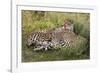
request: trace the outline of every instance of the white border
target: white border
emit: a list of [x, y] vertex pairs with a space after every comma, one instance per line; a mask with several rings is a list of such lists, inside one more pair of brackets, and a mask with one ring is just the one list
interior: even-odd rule
[[[62, 6], [64, 5], [60, 5], [52, 6], [54, 5], [49, 6], [39, 5], [17, 5], [16, 8], [15, 12], [13, 12], [13, 14], [16, 13], [16, 17], [14, 14], [13, 17], [14, 19], [11, 20], [13, 21], [12, 24], [13, 24], [12, 29], [12, 49], [13, 47], [12, 53], [13, 57], [12, 55], [12, 72], [17, 72], [17, 73], [21, 71], [41, 71], [49, 70], [64, 69], [75, 68], [79, 68], [94, 67], [95, 66], [97, 61], [96, 58], [97, 60], [96, 55], [97, 57], [96, 52], [97, 47], [96, 42], [96, 12], [95, 8], [91, 7], [85, 7], [84, 9], [84, 5], [82, 8], [82, 5], [79, 9], [79, 6], [70, 5], [68, 6], [66, 5]], [[52, 11], [67, 12], [73, 12], [86, 13], [90, 13], [90, 39], [91, 39], [90, 44], [90, 60], [82, 60], [66, 61], [68, 60], [64, 61], [60, 61], [46, 62], [41, 62], [21, 63], [21, 10], [33, 10], [48, 11]]]

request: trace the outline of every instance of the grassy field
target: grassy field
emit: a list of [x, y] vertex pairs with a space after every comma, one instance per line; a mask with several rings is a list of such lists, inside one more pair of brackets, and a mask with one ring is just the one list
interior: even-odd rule
[[[67, 13], [59, 12], [40, 12], [36, 11], [22, 10], [22, 62], [29, 62], [46, 61], [51, 61], [68, 60], [77, 60], [88, 59], [90, 58], [89, 53], [90, 49], [89, 45], [90, 47], [89, 41], [90, 43], [90, 14], [88, 13], [81, 13], [65, 12]], [[35, 50], [34, 52], [32, 47], [27, 47], [27, 37], [31, 32], [36, 31], [40, 31], [44, 29], [55, 28], [62, 25], [65, 19], [70, 19], [74, 25], [74, 34], [75, 32], [78, 36], [78, 41], [77, 39], [74, 43], [74, 46], [73, 46], [69, 48], [63, 49], [63, 48], [59, 50], [60, 49], [56, 50], [40, 51], [36, 52]], [[85, 50], [84, 52], [80, 52], [84, 50]]]

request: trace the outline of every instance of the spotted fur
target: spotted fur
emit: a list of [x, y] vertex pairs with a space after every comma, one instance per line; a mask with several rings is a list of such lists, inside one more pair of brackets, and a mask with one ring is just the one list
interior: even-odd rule
[[70, 41], [69, 37], [71, 37], [70, 34], [73, 34], [74, 36], [73, 29], [71, 23], [66, 21], [64, 24], [64, 26], [52, 29], [48, 30], [45, 30], [45, 33], [42, 29], [42, 31], [34, 32], [31, 33], [28, 38], [27, 41], [28, 46], [32, 46], [30, 45], [35, 44], [34, 46], [37, 47], [33, 50], [39, 50], [43, 49], [47, 50], [51, 47], [56, 48], [58, 46], [66, 47], [66, 48], [70, 46], [71, 39]]

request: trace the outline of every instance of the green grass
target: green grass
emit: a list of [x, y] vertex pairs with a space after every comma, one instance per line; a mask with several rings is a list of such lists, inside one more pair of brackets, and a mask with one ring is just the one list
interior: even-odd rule
[[[89, 46], [90, 46], [89, 42], [90, 38], [90, 17], [89, 13], [79, 13], [65, 12], [67, 13], [59, 12], [43, 12], [46, 14], [40, 13], [36, 13], [35, 11], [23, 10], [22, 13], [22, 30], [23, 28], [22, 35], [22, 62], [29, 62], [46, 61], [51, 61], [68, 60], [76, 60], [89, 59], [90, 57], [89, 53], [90, 49]], [[78, 35], [78, 39], [74, 41], [74, 44], [69, 48], [62, 48], [61, 46], [61, 49], [56, 50], [40, 51], [33, 51], [33, 47], [27, 47], [26, 43], [27, 41], [27, 37], [31, 32], [36, 31], [40, 31], [44, 29], [56, 28], [57, 27], [62, 25], [65, 19], [71, 19], [73, 21], [74, 27], [74, 32]]]
[[39, 51], [37, 52], [33, 51], [32, 47], [31, 49], [26, 49], [28, 48], [24, 49], [26, 48], [22, 49], [25, 50], [23, 52], [23, 56], [22, 61], [25, 62], [30, 62], [43, 61], [53, 61], [66, 60], [78, 60], [85, 59], [89, 59], [89, 56], [88, 55], [83, 53], [78, 55], [78, 53], [77, 55], [75, 49], [71, 49], [69, 48], [62, 50], [53, 50], [43, 51]]

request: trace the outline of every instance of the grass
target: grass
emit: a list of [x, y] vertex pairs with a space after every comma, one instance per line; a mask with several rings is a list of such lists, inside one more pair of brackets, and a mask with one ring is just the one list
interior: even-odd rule
[[[89, 53], [90, 49], [89, 46], [90, 46], [89, 42], [90, 34], [90, 25], [89, 20], [90, 22], [90, 17], [89, 13], [82, 13], [66, 12], [67, 13], [59, 12], [39, 12], [39, 13], [36, 11], [22, 10], [22, 31], [23, 29], [22, 34], [22, 62], [30, 62], [51, 61], [68, 60], [76, 60], [89, 59], [90, 57]], [[78, 35], [78, 39], [74, 41], [73, 45], [69, 48], [63, 48], [61, 46], [61, 49], [57, 50], [39, 51], [33, 51], [33, 47], [27, 47], [26, 43], [27, 41], [27, 37], [29, 34], [30, 33], [34, 31], [40, 31], [44, 29], [55, 28], [62, 25], [65, 19], [71, 19], [73, 21], [74, 27], [74, 32]]]
[[89, 59], [89, 55], [88, 57], [87, 54], [83, 53], [78, 55], [78, 54], [75, 53], [78, 52], [78, 49], [77, 51], [74, 49], [66, 48], [68, 49], [58, 50], [53, 50], [43, 51], [39, 51], [37, 52], [33, 51], [32, 47], [31, 49], [26, 49], [28, 48], [24, 49], [26, 48], [22, 49], [25, 51], [22, 51], [23, 53], [22, 61], [25, 62], [30, 62], [43, 61], [53, 61], [66, 60], [76, 60]]

